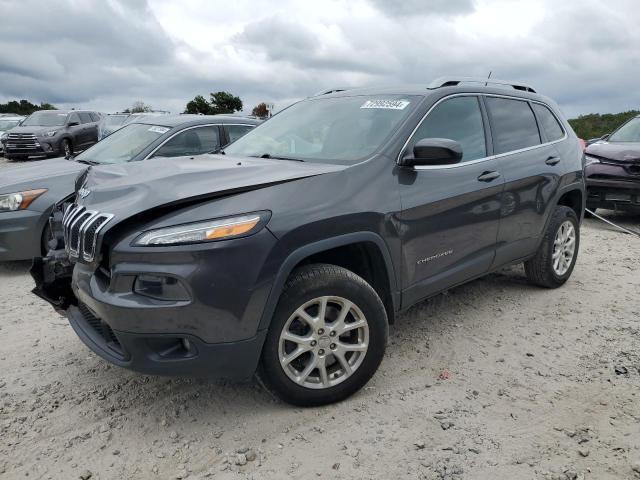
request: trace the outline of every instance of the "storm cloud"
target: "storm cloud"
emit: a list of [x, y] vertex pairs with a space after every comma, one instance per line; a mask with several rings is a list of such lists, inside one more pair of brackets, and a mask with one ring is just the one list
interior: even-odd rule
[[140, 99], [158, 109], [182, 111], [187, 101], [198, 95], [224, 89], [242, 97], [248, 110], [259, 101], [270, 101], [280, 107], [325, 88], [414, 83], [425, 84], [442, 75], [457, 75], [505, 78], [526, 82], [557, 100], [568, 116], [591, 112], [613, 112], [640, 107], [640, 93], [636, 86], [640, 73], [640, 13], [635, 0], [613, 0], [606, 3], [594, 0], [468, 0], [396, 1], [372, 0], [312, 2], [288, 0], [255, 2], [240, 0], [229, 2], [151, 0], [65, 1], [0, 0], [0, 101], [17, 98], [49, 102], [64, 107], [81, 107], [112, 111], [123, 109]]

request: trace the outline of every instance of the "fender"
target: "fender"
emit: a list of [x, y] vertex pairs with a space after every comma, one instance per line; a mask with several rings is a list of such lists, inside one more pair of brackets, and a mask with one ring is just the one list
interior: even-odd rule
[[379, 249], [382, 254], [385, 264], [389, 281], [394, 312], [398, 310], [400, 303], [400, 295], [396, 276], [388, 247], [382, 238], [378, 234], [368, 231], [350, 233], [325, 239], [300, 247], [289, 254], [280, 267], [274, 281], [260, 320], [258, 331], [268, 328], [286, 281], [296, 265], [301, 261], [314, 254], [355, 243], [368, 242], [374, 243]]
[[[586, 189], [584, 185], [584, 181], [577, 181], [564, 186], [558, 190], [556, 197], [554, 200], [554, 205], [557, 206], [560, 199], [563, 195], [571, 191], [578, 191], [581, 193], [582, 201], [582, 213], [578, 219], [580, 225], [584, 216], [584, 210], [586, 206]], [[548, 227], [552, 214], [551, 214], [546, 217], [544, 228], [538, 242], [536, 246], [536, 252], [544, 238], [544, 233]]]

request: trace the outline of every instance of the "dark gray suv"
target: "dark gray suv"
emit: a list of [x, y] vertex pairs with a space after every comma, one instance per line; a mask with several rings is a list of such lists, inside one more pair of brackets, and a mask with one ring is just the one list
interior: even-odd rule
[[576, 263], [585, 198], [581, 146], [555, 104], [526, 85], [484, 80], [442, 79], [427, 87], [350, 90], [313, 97], [292, 105], [224, 149], [214, 163], [205, 157], [92, 168], [77, 181], [77, 198], [67, 203], [57, 228], [60, 248], [34, 263], [35, 292], [67, 315], [76, 333], [93, 351], [114, 364], [147, 373], [245, 378], [257, 371], [264, 383], [289, 403], [315, 405], [338, 401], [359, 390], [377, 370], [386, 348], [388, 327], [401, 311], [440, 292], [510, 264], [523, 263], [530, 282], [551, 289], [566, 283]]
[[21, 159], [25, 160], [61, 156], [68, 157], [93, 145], [98, 142], [98, 127], [102, 116], [98, 112], [86, 111], [42, 110], [33, 113], [24, 120], [20, 126], [15, 127], [2, 138], [5, 151], [4, 155], [8, 160]]

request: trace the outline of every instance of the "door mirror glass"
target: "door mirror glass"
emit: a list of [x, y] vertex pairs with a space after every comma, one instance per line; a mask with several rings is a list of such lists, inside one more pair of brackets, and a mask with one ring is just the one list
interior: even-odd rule
[[601, 137], [599, 138], [602, 140], [606, 140], [604, 141], [608, 140], [611, 134], [606, 134]]
[[404, 156], [402, 166], [433, 165], [447, 165], [459, 163], [463, 156], [462, 147], [459, 142], [453, 140], [440, 138], [423, 138], [415, 143], [413, 149], [413, 155]]
[[78, 126], [79, 124], [79, 122], [75, 121], [69, 121], [67, 124], [68, 127]]

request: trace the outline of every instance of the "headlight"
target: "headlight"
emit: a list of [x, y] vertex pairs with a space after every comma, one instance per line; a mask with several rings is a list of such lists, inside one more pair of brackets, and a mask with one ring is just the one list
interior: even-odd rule
[[590, 155], [586, 155], [585, 153], [585, 166], [595, 163], [601, 163], [600, 159], [596, 157]]
[[7, 194], [0, 194], [0, 212], [5, 211], [13, 211], [26, 209], [34, 200], [47, 191], [47, 189], [35, 189], [37, 190], [32, 190]]
[[55, 134], [59, 132], [55, 130], [53, 131], [49, 131], [45, 133], [46, 138], [47, 137], [51, 137], [55, 135]]
[[133, 246], [153, 246], [174, 245], [198, 243], [236, 238], [253, 234], [260, 230], [266, 223], [270, 216], [270, 212], [258, 212], [239, 216], [198, 222], [150, 230], [141, 234], [133, 242]]

